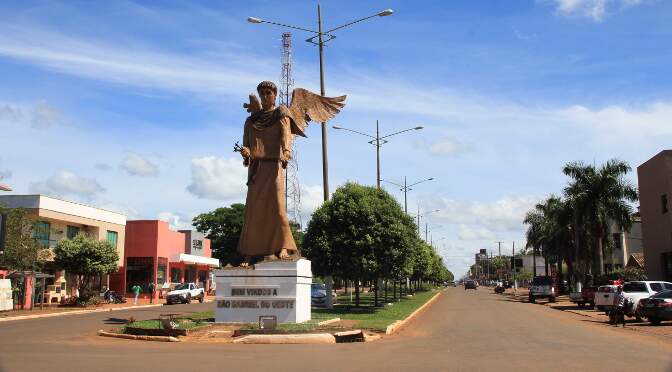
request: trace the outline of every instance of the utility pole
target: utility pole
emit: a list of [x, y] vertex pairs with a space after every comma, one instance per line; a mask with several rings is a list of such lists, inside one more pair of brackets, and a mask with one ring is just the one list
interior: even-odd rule
[[515, 242], [516, 241], [512, 242], [512, 273], [513, 281], [514, 293], [515, 293], [517, 288], [516, 283], [515, 272], [516, 274], [515, 267]]
[[498, 241], [495, 243], [498, 243], [499, 253], [499, 255], [497, 256], [501, 257], [501, 243], [502, 245], [503, 241]]

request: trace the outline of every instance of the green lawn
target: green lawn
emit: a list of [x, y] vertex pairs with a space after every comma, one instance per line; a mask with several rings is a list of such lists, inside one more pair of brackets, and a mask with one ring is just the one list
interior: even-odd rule
[[[383, 307], [373, 307], [373, 293], [366, 293], [360, 294], [360, 307], [356, 307], [350, 301], [350, 296], [339, 296], [337, 304], [331, 309], [312, 308], [312, 320], [299, 324], [280, 324], [277, 330], [291, 332], [301, 332], [333, 328], [332, 326], [319, 327], [317, 323], [328, 319], [339, 318], [343, 320], [352, 320], [356, 321], [353, 328], [383, 331], [391, 324], [398, 320], [404, 319], [438, 293], [437, 289], [419, 292], [411, 297], [406, 297]], [[214, 311], [205, 311], [178, 318], [179, 328], [188, 329], [200, 326], [210, 322], [214, 315]], [[137, 327], [151, 329], [157, 329], [161, 328], [158, 318], [149, 320], [137, 321], [127, 324], [128, 327]], [[257, 329], [259, 325], [251, 324], [243, 329]]]

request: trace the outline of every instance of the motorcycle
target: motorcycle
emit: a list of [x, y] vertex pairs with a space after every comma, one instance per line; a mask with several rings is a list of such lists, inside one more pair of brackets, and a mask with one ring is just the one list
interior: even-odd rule
[[494, 292], [498, 294], [500, 294], [504, 293], [505, 289], [503, 285], [500, 283], [499, 282], [495, 288], [494, 287]]
[[103, 295], [104, 300], [109, 303], [112, 304], [117, 304], [126, 303], [126, 299], [118, 294], [114, 291], [110, 290], [107, 290]]

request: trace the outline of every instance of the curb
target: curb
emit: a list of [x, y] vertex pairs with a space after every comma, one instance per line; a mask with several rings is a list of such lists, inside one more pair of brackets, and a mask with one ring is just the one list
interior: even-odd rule
[[419, 308], [417, 309], [407, 317], [403, 320], [398, 320], [392, 324], [387, 327], [385, 334], [387, 335], [391, 335], [397, 332], [401, 328], [405, 325], [419, 313], [434, 302], [444, 291], [440, 291], [424, 304]]
[[99, 336], [115, 338], [137, 340], [149, 341], [172, 342], [181, 342], [177, 337], [167, 336], [150, 336], [138, 335], [120, 334], [108, 332], [102, 331], [104, 330], [99, 330], [98, 333]]
[[[163, 306], [165, 304], [162, 303], [160, 304], [140, 305], [136, 306], [132, 306], [113, 308], [100, 309], [84, 310], [78, 310], [70, 311], [58, 312], [43, 314], [30, 315], [26, 315], [11, 317], [0, 318], [0, 322], [5, 322], [19, 320], [37, 319], [42, 318], [72, 315], [85, 314], [90, 313], [105, 312], [126, 310], [147, 308]], [[212, 300], [206, 300], [203, 302], [212, 302]]]
[[240, 344], [336, 344], [336, 338], [332, 334], [326, 333], [321, 333], [319, 334], [301, 334], [279, 335], [249, 335], [233, 340], [233, 343]]

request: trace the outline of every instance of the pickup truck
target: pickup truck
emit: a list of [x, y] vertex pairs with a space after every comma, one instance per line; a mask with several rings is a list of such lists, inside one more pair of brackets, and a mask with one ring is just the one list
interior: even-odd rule
[[204, 289], [200, 287], [194, 283], [183, 283], [177, 285], [174, 290], [171, 291], [166, 294], [166, 304], [169, 305], [175, 303], [190, 303], [192, 299], [197, 299], [201, 304], [204, 300], [205, 294]]
[[604, 285], [599, 287], [594, 297], [595, 299], [595, 304], [598, 310], [603, 311], [608, 311], [614, 307], [615, 301], [615, 297], [617, 290], [618, 286], [614, 285]]
[[577, 303], [578, 307], [584, 307], [587, 303], [591, 309], [595, 306], [595, 294], [597, 290], [597, 287], [591, 286], [587, 286], [582, 288], [581, 292], [574, 292], [570, 293], [570, 298], [571, 302]]
[[661, 291], [668, 289], [672, 289], [672, 283], [656, 281], [633, 281], [624, 283], [623, 288], [624, 297], [632, 303], [633, 305], [629, 312], [625, 314], [631, 317], [635, 316], [639, 322], [642, 317], [639, 307], [640, 300], [647, 298]]
[[533, 280], [531, 285], [529, 291], [528, 299], [530, 303], [535, 303], [537, 298], [546, 298], [549, 302], [553, 303], [556, 299], [557, 291], [553, 284], [553, 279], [549, 276], [536, 276]]

